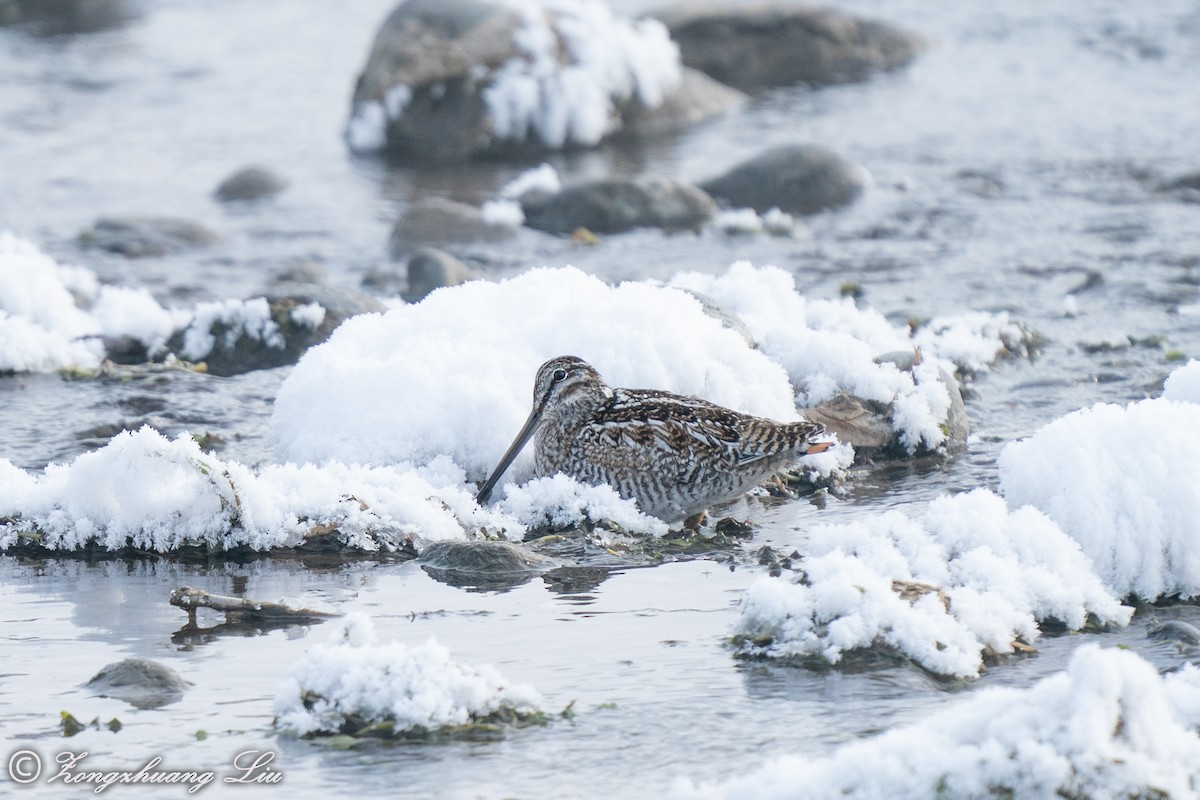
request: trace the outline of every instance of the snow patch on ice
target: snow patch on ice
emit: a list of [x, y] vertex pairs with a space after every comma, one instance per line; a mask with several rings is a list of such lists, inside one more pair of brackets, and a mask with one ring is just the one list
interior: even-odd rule
[[350, 716], [369, 722], [394, 722], [396, 733], [423, 733], [480, 720], [505, 709], [528, 715], [542, 710], [545, 701], [531, 685], [509, 683], [492, 665], [473, 667], [453, 660], [448, 650], [434, 639], [412, 646], [400, 642], [378, 643], [370, 620], [360, 612], [349, 615], [328, 643], [315, 645], [292, 669], [290, 677], [279, 690], [275, 705], [277, 729], [297, 735], [340, 732]]
[[1162, 676], [1137, 654], [1088, 644], [1077, 649], [1066, 671], [1052, 675], [1025, 689], [986, 688], [919, 721], [874, 737], [850, 741], [825, 757], [779, 756], [748, 775], [721, 782], [700, 785], [680, 779], [672, 792], [674, 798], [760, 800], [838, 800], [887, 797], [902, 800], [941, 797], [972, 798], [1011, 797], [1196, 797], [1200, 760], [1200, 671], [1189, 665], [1178, 673]]
[[983, 489], [935, 500], [916, 518], [894, 511], [860, 522], [815, 528], [799, 566], [805, 576], [803, 584], [769, 577], [755, 583], [743, 597], [736, 635], [744, 654], [774, 657], [816, 657], [835, 664], [849, 651], [881, 645], [897, 650], [932, 672], [965, 677], [979, 674], [984, 652], [1010, 653], [1015, 639], [1031, 643], [1040, 636], [1039, 620], [1056, 619], [1071, 629], [1081, 629], [1091, 614], [1103, 622], [1126, 623], [1133, 612], [1110, 595], [1075, 542], [1039, 511], [1026, 507], [1010, 512], [1001, 497]]

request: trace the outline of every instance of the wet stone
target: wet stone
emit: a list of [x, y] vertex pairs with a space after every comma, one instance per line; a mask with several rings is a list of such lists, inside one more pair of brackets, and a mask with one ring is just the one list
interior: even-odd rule
[[0, 25], [18, 25], [39, 36], [92, 33], [121, 26], [137, 16], [129, 0], [0, 0]]
[[198, 222], [179, 218], [152, 216], [102, 218], [78, 236], [81, 246], [101, 249], [130, 258], [156, 257], [213, 244], [219, 239], [216, 233]]
[[274, 196], [283, 191], [290, 184], [287, 179], [266, 167], [255, 165], [242, 168], [221, 182], [214, 192], [215, 199], [224, 202], [258, 200]]
[[480, 208], [443, 198], [425, 198], [414, 203], [406, 209], [394, 225], [389, 238], [390, 257], [394, 260], [405, 260], [422, 247], [430, 246], [444, 249], [458, 245], [480, 242], [500, 242], [509, 240], [517, 235], [518, 229], [512, 226], [490, 222], [484, 219]]
[[557, 560], [536, 553], [515, 543], [498, 541], [443, 541], [431, 543], [423, 549], [418, 559], [422, 565], [441, 570], [480, 574], [540, 573], [558, 566]]
[[455, 256], [435, 248], [421, 248], [410, 259], [407, 266], [407, 291], [404, 296], [407, 301], [413, 303], [418, 302], [436, 289], [460, 285], [481, 278], [478, 274]]
[[153, 660], [131, 658], [105, 666], [85, 684], [86, 688], [101, 696], [119, 699], [141, 709], [156, 708], [179, 701], [191, 683], [171, 668]]
[[716, 204], [704, 191], [688, 183], [658, 176], [641, 176], [634, 178], [617, 178], [587, 183], [568, 188], [547, 197], [536, 198], [522, 203], [527, 226], [555, 234], [568, 234], [580, 228], [601, 234], [616, 233], [642, 227], [657, 227], [669, 231], [695, 229], [707, 222], [716, 211]]
[[1200, 628], [1181, 620], [1167, 620], [1153, 627], [1148, 633], [1149, 638], [1158, 640], [1173, 641], [1189, 645], [1200, 645]]
[[825, 147], [809, 144], [777, 146], [737, 166], [721, 176], [699, 185], [723, 206], [735, 208], [752, 208], [761, 214], [775, 207], [789, 213], [805, 215], [842, 207], [858, 199], [869, 184], [869, 176], [865, 170]]
[[747, 91], [792, 84], [823, 86], [864, 80], [876, 72], [896, 69], [910, 63], [924, 46], [920, 37], [882, 22], [858, 18], [830, 8], [816, 8], [769, 2], [746, 5], [702, 3], [683, 3], [654, 14], [668, 26], [672, 37], [679, 45], [684, 64], [704, 72], [722, 83]]

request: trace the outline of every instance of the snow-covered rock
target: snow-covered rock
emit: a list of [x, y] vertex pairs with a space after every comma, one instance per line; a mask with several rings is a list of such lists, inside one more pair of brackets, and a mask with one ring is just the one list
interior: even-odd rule
[[718, 783], [702, 784], [679, 780], [671, 796], [696, 800], [849, 800], [888, 797], [897, 800], [925, 800], [936, 797], [973, 798], [1031, 798], [1066, 797], [1111, 798], [1154, 797], [1193, 798], [1200, 792], [1200, 671], [1191, 666], [1165, 677], [1134, 653], [1085, 644], [1075, 652], [1066, 671], [1045, 678], [1027, 689], [993, 688], [981, 690], [921, 720], [873, 737], [848, 742], [824, 757], [779, 756], [746, 775]]
[[350, 614], [334, 633], [333, 641], [312, 647], [291, 670], [291, 675], [276, 697], [276, 728], [295, 735], [354, 733], [373, 723], [389, 723], [388, 736], [422, 736], [477, 722], [489, 722], [498, 717], [527, 717], [541, 713], [544, 701], [532, 686], [510, 683], [493, 666], [468, 666], [452, 660], [447, 649], [434, 640], [410, 646], [400, 642], [377, 643], [372, 623], [363, 613]]
[[800, 563], [801, 583], [779, 578], [762, 578], [744, 594], [735, 636], [741, 654], [779, 658], [810, 657], [836, 664], [847, 652], [881, 646], [904, 654], [925, 669], [942, 674], [966, 677], [978, 675], [985, 655], [1013, 652], [1013, 641], [1034, 642], [1040, 634], [1039, 621], [1053, 619], [1078, 630], [1093, 616], [1103, 623], [1125, 624], [1133, 613], [1106, 590], [1077, 544], [1041, 513], [1028, 507], [1010, 511], [1000, 497], [983, 489], [936, 499], [916, 518], [893, 510], [865, 521], [814, 528]]

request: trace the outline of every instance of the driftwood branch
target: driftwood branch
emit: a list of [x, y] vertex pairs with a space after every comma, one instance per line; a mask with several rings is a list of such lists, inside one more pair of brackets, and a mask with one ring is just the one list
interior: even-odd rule
[[202, 590], [184, 586], [173, 591], [169, 600], [170, 604], [181, 608], [188, 612], [190, 622], [195, 623], [196, 609], [204, 607], [224, 612], [228, 620], [246, 622], [317, 621], [340, 615], [334, 613], [314, 610], [306, 608], [295, 608], [279, 603], [209, 593]]

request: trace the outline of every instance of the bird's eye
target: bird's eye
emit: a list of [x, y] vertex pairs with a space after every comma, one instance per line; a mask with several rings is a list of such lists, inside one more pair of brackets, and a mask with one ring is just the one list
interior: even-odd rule
[[564, 369], [560, 368], [555, 370], [552, 376], [554, 381], [561, 381], [565, 379], [567, 373]]

